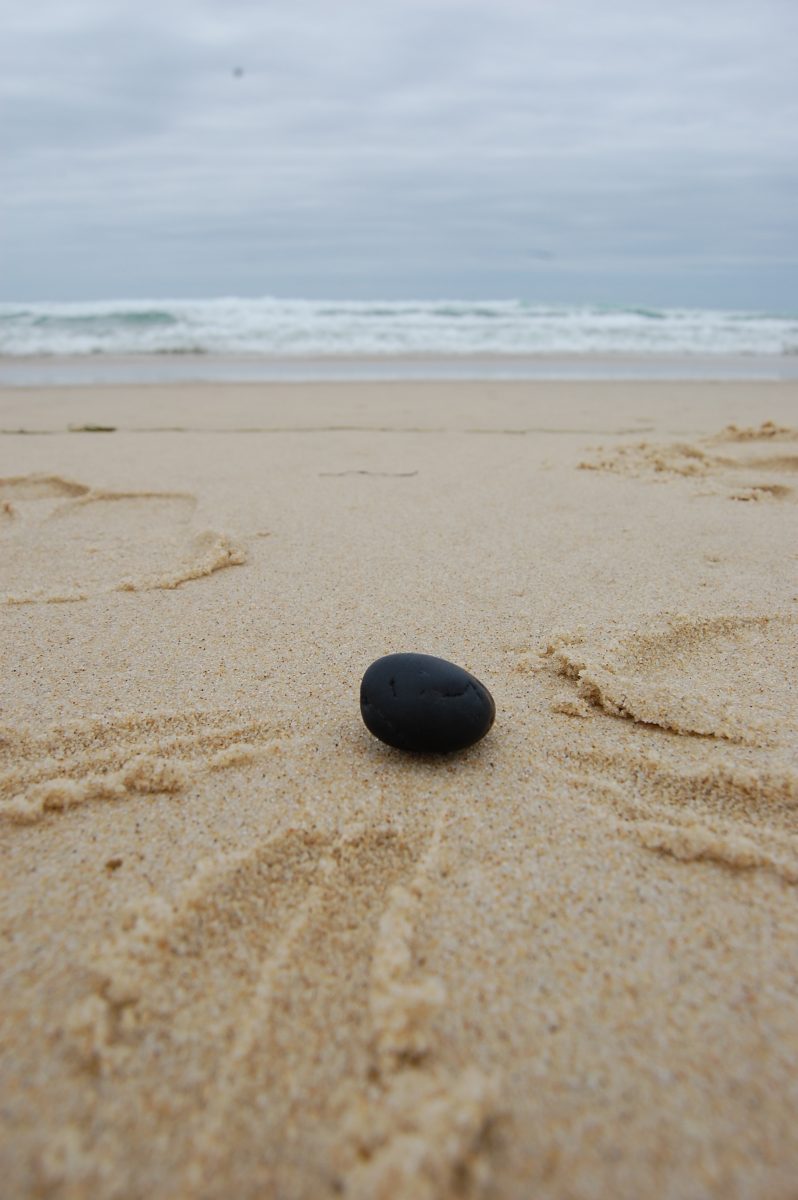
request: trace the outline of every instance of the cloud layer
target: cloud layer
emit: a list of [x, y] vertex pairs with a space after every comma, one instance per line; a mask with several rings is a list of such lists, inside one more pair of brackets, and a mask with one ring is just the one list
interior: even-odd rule
[[381, 0], [270, 0], [266, 2], [198, 0], [143, 6], [123, 0], [41, 0], [36, 6], [12, 0], [0, 49], [3, 177], [0, 259], [3, 300], [127, 295], [516, 296], [547, 300], [798, 307], [794, 280], [798, 263], [798, 87], [794, 66], [798, 10], [792, 0], [671, 2], [619, 0], [608, 7], [584, 0]]

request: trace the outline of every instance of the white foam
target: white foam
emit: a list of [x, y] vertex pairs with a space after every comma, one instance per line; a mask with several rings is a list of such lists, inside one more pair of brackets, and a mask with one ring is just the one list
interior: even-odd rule
[[529, 305], [521, 301], [329, 301], [283, 300], [268, 297], [249, 299], [106, 301], [87, 303], [0, 304], [0, 355], [15, 357], [75, 355], [200, 354], [302, 358], [314, 356], [535, 355], [798, 355], [798, 317], [764, 313], [685, 309], [648, 309]]

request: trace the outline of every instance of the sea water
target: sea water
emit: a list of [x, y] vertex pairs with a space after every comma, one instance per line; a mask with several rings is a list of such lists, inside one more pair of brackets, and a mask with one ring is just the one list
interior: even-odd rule
[[[356, 301], [287, 300], [265, 297], [194, 300], [155, 300], [0, 304], [0, 381], [14, 382], [14, 364], [23, 369], [24, 360], [45, 357], [93, 359], [163, 356], [150, 373], [163, 378], [181, 377], [178, 355], [192, 358], [192, 376], [219, 377], [218, 367], [196, 368], [198, 355], [249, 363], [249, 377], [269, 377], [268, 363], [283, 363], [281, 374], [291, 375], [291, 364], [325, 359], [326, 364], [303, 370], [310, 377], [343, 377], [354, 368], [341, 366], [351, 360], [370, 360], [375, 377], [485, 373], [510, 377], [540, 374], [543, 359], [560, 356], [577, 363], [580, 358], [664, 360], [778, 359], [789, 365], [788, 376], [798, 360], [798, 315], [737, 311], [528, 304], [522, 300]], [[141, 371], [129, 364], [128, 374], [141, 379]], [[608, 374], [624, 374], [623, 369], [608, 367]]]

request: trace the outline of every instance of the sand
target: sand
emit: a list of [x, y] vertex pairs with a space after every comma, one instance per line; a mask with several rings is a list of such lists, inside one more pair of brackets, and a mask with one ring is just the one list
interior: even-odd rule
[[[436, 1200], [445, 1196], [505, 1200], [794, 1199], [798, 1192], [798, 767], [796, 752], [798, 383], [621, 383], [193, 385], [6, 390], [0, 394], [0, 847], [3, 881], [0, 1022], [0, 1195], [14, 1197]], [[358, 680], [374, 657], [406, 649], [450, 657], [484, 680], [498, 703], [495, 728], [476, 748], [445, 759], [408, 757], [373, 740], [358, 717]]]

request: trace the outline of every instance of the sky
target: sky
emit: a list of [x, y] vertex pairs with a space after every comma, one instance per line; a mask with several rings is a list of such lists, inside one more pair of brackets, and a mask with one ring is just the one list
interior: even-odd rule
[[322, 298], [521, 298], [534, 302], [676, 305], [798, 312], [798, 4], [793, 0], [375, 0], [0, 0], [0, 301], [241, 295]]

